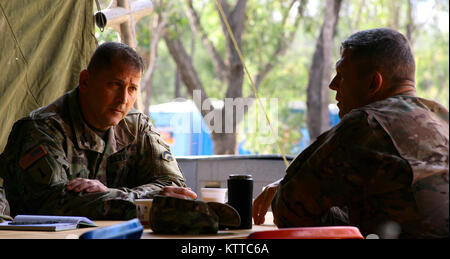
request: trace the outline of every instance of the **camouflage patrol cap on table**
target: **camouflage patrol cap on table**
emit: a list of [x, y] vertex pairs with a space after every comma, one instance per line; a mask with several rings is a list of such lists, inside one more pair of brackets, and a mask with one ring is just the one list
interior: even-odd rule
[[165, 196], [154, 196], [150, 216], [150, 225], [154, 233], [159, 234], [213, 234], [218, 232], [219, 226], [240, 226], [240, 217], [237, 211], [229, 205], [215, 202], [207, 202], [195, 200], [188, 200]]

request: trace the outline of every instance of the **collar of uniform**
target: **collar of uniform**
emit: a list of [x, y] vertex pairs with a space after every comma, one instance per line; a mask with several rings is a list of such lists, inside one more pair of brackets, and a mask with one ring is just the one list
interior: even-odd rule
[[92, 130], [85, 122], [81, 113], [81, 108], [78, 102], [79, 87], [73, 89], [69, 95], [69, 108], [77, 144], [80, 149], [87, 149], [102, 153], [107, 149], [106, 152], [111, 154], [116, 152], [127, 146], [133, 142], [135, 137], [131, 132], [125, 120], [123, 120], [116, 126], [111, 127], [108, 134], [108, 144]]
[[109, 141], [113, 147], [115, 147], [117, 151], [118, 151], [125, 147], [129, 145], [135, 140], [135, 135], [137, 135], [132, 133], [137, 131], [137, 129], [133, 128], [132, 122], [131, 124], [127, 119], [126, 120], [127, 116], [125, 118], [126, 119], [122, 119], [117, 126], [115, 126], [111, 127]]
[[69, 93], [69, 109], [71, 118], [72, 126], [74, 130], [75, 139], [77, 144], [80, 149], [86, 149], [95, 151], [103, 154], [105, 147], [105, 143], [85, 122], [81, 113], [81, 108], [79, 105], [78, 101], [79, 87], [78, 87]]

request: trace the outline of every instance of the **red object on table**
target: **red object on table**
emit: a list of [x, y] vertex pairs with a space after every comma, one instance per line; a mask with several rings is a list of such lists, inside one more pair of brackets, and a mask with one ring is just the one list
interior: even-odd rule
[[306, 227], [286, 228], [275, 230], [263, 231], [255, 232], [249, 235], [247, 239], [364, 239], [364, 238], [357, 227], [343, 226], [331, 226], [327, 227]]

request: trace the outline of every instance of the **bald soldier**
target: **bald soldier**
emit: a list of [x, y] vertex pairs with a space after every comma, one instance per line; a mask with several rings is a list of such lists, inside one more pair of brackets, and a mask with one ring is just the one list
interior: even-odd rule
[[363, 31], [354, 34], [341, 43], [341, 57], [336, 64], [336, 75], [328, 86], [336, 92], [341, 123], [321, 135], [290, 164], [283, 179], [268, 186], [255, 200], [253, 215], [256, 224], [263, 223], [265, 214], [271, 202], [275, 223], [279, 228], [333, 225], [351, 225], [359, 227], [363, 235], [376, 234], [383, 238], [444, 238], [449, 236], [449, 169], [449, 114], [447, 109], [435, 102], [417, 97], [415, 90], [415, 61], [407, 39], [397, 31], [383, 28]]
[[4, 185], [11, 215], [27, 214], [79, 215], [99, 219], [127, 219], [136, 217], [134, 199], [151, 198], [156, 194], [184, 198], [196, 199], [197, 195], [185, 186], [185, 180], [179, 167], [168, 146], [155, 130], [147, 116], [132, 109], [135, 102], [143, 70], [143, 62], [136, 52], [125, 44], [110, 42], [99, 46], [94, 53], [86, 70], [81, 71], [77, 88], [65, 94], [49, 105], [31, 112], [29, 116], [21, 119], [15, 123], [10, 134], [7, 145], [1, 157], [0, 175], [4, 178]]

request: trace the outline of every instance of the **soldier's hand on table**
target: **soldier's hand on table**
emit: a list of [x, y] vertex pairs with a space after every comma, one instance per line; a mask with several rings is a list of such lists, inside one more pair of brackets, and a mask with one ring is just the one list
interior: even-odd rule
[[258, 195], [258, 197], [254, 200], [252, 210], [252, 214], [254, 222], [254, 224], [259, 225], [263, 224], [265, 220], [265, 216], [277, 191], [278, 185], [281, 180], [281, 179], [264, 187], [262, 193]]
[[88, 193], [101, 192], [107, 192], [109, 189], [99, 181], [95, 179], [76, 178], [69, 181], [66, 185], [66, 190], [69, 191], [79, 192], [84, 191]]
[[169, 196], [184, 199], [195, 199], [197, 198], [197, 194], [191, 190], [192, 189], [188, 187], [168, 186], [164, 186], [160, 193], [158, 194], [165, 196]]

